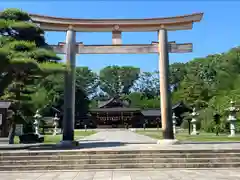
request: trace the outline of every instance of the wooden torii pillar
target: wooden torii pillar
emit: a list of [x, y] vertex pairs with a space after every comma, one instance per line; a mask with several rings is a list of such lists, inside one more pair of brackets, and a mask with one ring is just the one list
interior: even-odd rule
[[[83, 19], [58, 18], [33, 14], [30, 15], [33, 21], [39, 24], [43, 30], [50, 31], [67, 31], [66, 39], [66, 43], [61, 43], [52, 46], [55, 52], [61, 54], [66, 54], [66, 68], [67, 70], [65, 74], [64, 108], [63, 137], [63, 141], [68, 142], [72, 142], [74, 139], [74, 129], [75, 107], [75, 74], [76, 54], [140, 54], [159, 53], [159, 70], [160, 84], [161, 106], [161, 118], [163, 134], [163, 139], [174, 139], [173, 131], [172, 116], [171, 95], [168, 78], [169, 76], [169, 57], [168, 53], [181, 53], [192, 52], [192, 44], [190, 43], [178, 44], [174, 42], [168, 42], [167, 32], [171, 31], [191, 29], [194, 22], [198, 22], [202, 19], [203, 13], [197, 13], [189, 15], [165, 18], [143, 19]], [[76, 42], [76, 32], [112, 32], [112, 45], [86, 45]], [[136, 32], [139, 31], [158, 31], [158, 42], [153, 42], [150, 44], [122, 44], [121, 32]]]

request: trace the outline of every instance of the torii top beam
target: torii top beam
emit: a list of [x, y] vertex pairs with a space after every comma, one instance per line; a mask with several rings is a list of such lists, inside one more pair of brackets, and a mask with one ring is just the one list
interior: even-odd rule
[[203, 16], [203, 13], [196, 13], [192, 14], [180, 16], [161, 18], [136, 19], [84, 19], [64, 18], [48, 16], [41, 15], [35, 14], [30, 14], [30, 16], [35, 23], [39, 24], [43, 30], [50, 31], [67, 31], [70, 25], [75, 31], [82, 32], [110, 32], [114, 31], [129, 32], [140, 32], [153, 31], [157, 31], [161, 28], [165, 28], [165, 29], [170, 31], [181, 30], [192, 29], [193, 23], [196, 22], [200, 22]]

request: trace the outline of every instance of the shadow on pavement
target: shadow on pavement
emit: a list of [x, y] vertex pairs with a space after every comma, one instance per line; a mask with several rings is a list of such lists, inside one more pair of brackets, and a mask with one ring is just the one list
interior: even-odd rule
[[[3, 145], [0, 145], [0, 151], [19, 150], [26, 150], [30, 151], [43, 150], [67, 150], [86, 149], [96, 148], [107, 147], [105, 148], [112, 147], [116, 147], [123, 146], [127, 144], [140, 144], [138, 143], [131, 143], [115, 141], [108, 142], [100, 141], [84, 140], [79, 143], [79, 145], [73, 145], [63, 146], [59, 144], [15, 144], [11, 145], [7, 144]], [[240, 144], [240, 142], [239, 141], [225, 142], [196, 142], [186, 141], [182, 141], [177, 144], [179, 145], [187, 145], [196, 144], [202, 145], [206, 144], [211, 144], [215, 145], [220, 144], [218, 145], [225, 144]]]
[[118, 142], [93, 142], [87, 141], [89, 142], [82, 142], [77, 146], [62, 146], [58, 144], [54, 144], [47, 146], [44, 145], [35, 147], [28, 148], [28, 150], [63, 150], [80, 149], [91, 148], [108, 147], [113, 147], [122, 146], [125, 144]]
[[124, 144], [125, 143], [117, 142], [93, 142], [87, 141], [89, 142], [82, 142], [78, 145], [77, 146], [71, 145], [73, 146], [62, 146], [59, 144], [30, 144], [32, 145], [26, 144], [12, 145], [8, 145], [2, 146], [0, 147], [0, 151], [9, 150], [46, 150], [69, 150], [80, 149], [91, 148], [108, 147], [112, 147], [123, 146]]
[[234, 141], [228, 142], [230, 141], [221, 142], [217, 141], [219, 142], [215, 141], [217, 142], [212, 141], [208, 142], [197, 142], [185, 141], [181, 141], [180, 144], [240, 144], [240, 142], [238, 141]]

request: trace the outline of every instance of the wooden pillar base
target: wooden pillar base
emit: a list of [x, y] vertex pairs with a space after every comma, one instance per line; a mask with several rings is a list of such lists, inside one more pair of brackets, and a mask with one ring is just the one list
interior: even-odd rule
[[174, 135], [172, 130], [171, 129], [167, 129], [162, 131], [163, 139], [174, 139]]

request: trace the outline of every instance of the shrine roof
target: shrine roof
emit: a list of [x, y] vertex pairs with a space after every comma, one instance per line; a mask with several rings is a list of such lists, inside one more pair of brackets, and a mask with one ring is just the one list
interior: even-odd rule
[[112, 107], [105, 107], [107, 106], [111, 106], [111, 103], [115, 103], [114, 102], [119, 104], [119, 107], [123, 107], [128, 108], [130, 104], [131, 103], [127, 101], [129, 100], [124, 100], [120, 99], [120, 96], [114, 96], [116, 97], [112, 97], [111, 99], [104, 101], [98, 101], [98, 108], [114, 108]]
[[158, 18], [154, 18], [132, 19], [90, 19], [68, 18], [48, 16], [36, 14], [30, 14], [31, 19], [36, 23], [40, 25], [43, 30], [52, 31], [65, 31], [71, 27], [76, 31], [83, 32], [111, 32], [115, 30], [120, 31], [126, 32], [143, 31], [156, 31], [160, 29], [160, 28], [164, 28], [168, 30], [173, 30], [192, 29], [193, 22], [200, 22], [203, 16], [203, 13], [195, 13], [191, 14], [172, 17]]
[[[89, 110], [92, 112], [122, 112], [120, 111], [125, 112], [132, 112], [139, 111], [145, 116], [160, 116], [161, 114], [161, 110], [159, 109], [146, 109], [136, 108], [120, 107], [113, 107], [111, 108], [94, 108]], [[183, 102], [179, 102], [177, 103], [172, 106], [172, 110], [173, 110], [179, 107], [186, 107], [184, 103]]]
[[101, 108], [107, 105], [115, 99], [116, 98], [112, 98], [106, 101], [99, 101], [98, 104], [98, 108]]
[[121, 111], [125, 112], [123, 111], [127, 112], [136, 111], [141, 111], [141, 109], [139, 108], [133, 108], [119, 107], [114, 107], [112, 108], [93, 108], [89, 110], [92, 112], [117, 112]]

